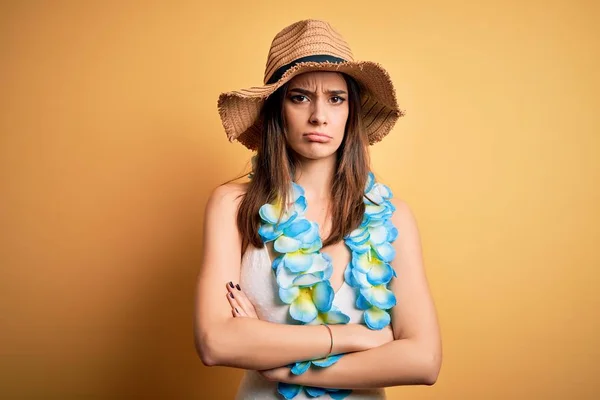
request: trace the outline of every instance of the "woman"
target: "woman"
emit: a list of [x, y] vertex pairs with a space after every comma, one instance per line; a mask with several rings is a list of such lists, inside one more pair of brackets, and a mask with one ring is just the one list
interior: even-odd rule
[[407, 204], [393, 197], [390, 188], [376, 181], [369, 168], [368, 145], [376, 143], [386, 135], [401, 115], [388, 73], [376, 63], [354, 61], [347, 43], [327, 22], [316, 20], [302, 20], [283, 29], [273, 40], [267, 61], [264, 86], [220, 95], [219, 112], [228, 137], [256, 151], [250, 183], [227, 183], [215, 189], [206, 205], [203, 259], [197, 287], [195, 338], [198, 352], [204, 364], [247, 369], [238, 391], [237, 399], [316, 398], [385, 399], [384, 387], [411, 384], [431, 385], [436, 381], [441, 364], [441, 343], [436, 314], [422, 263], [420, 241], [415, 219]]

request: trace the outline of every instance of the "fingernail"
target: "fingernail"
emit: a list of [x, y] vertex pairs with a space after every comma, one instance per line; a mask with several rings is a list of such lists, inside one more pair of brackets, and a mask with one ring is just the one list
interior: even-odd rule
[[240, 285], [238, 284], [236, 284], [236, 288], [241, 291]]
[[229, 293], [229, 294], [231, 298], [234, 298], [234, 296], [232, 292]]
[[234, 286], [234, 285], [230, 280], [229, 284], [232, 289]]

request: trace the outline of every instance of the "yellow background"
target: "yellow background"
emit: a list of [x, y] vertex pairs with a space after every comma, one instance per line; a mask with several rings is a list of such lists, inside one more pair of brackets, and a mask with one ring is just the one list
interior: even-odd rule
[[269, 46], [274, 35], [286, 25], [303, 18], [325, 18], [348, 40], [357, 59], [379, 61], [391, 74], [405, 115], [386, 139], [372, 148], [374, 172], [414, 209], [421, 230], [425, 262], [443, 333], [444, 361], [435, 386], [388, 388], [389, 399], [598, 399], [600, 244], [600, 101], [600, 49], [599, 6], [594, 1], [493, 1], [366, 2], [362, 1], [230, 2], [11, 1], [0, 5], [0, 392], [2, 398], [102, 398], [231, 399], [242, 372], [235, 369], [203, 367], [194, 350], [192, 332], [194, 282], [199, 266], [204, 205], [211, 188], [243, 172], [252, 153], [226, 139], [216, 108], [218, 93], [261, 84]]

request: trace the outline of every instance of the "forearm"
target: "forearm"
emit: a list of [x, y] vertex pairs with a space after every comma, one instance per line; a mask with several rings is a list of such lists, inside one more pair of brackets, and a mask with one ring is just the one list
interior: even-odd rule
[[[299, 361], [323, 357], [328, 353], [330, 345], [329, 333], [325, 327], [318, 325], [293, 325], [272, 323], [252, 318], [231, 318], [205, 333], [202, 338], [202, 358], [206, 365], [228, 366], [246, 369], [261, 370], [274, 368], [290, 364]], [[369, 329], [364, 326], [355, 324], [331, 325], [335, 340], [333, 354], [353, 352], [362, 349], [358, 340], [362, 331]]]
[[345, 355], [335, 364], [326, 368], [311, 368], [301, 375], [297, 376], [290, 374], [280, 381], [308, 386], [345, 389], [363, 389], [415, 384], [432, 385], [437, 378], [441, 361], [441, 350], [431, 352], [432, 346], [427, 346], [409, 339], [400, 339], [379, 347], [368, 350]]

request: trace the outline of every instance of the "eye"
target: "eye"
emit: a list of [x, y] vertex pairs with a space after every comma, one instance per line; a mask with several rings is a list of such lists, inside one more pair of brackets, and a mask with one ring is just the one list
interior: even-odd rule
[[307, 97], [299, 94], [300, 95], [294, 95], [290, 96], [290, 99], [295, 102], [298, 103], [304, 102], [303, 99], [307, 99]]
[[[340, 104], [344, 102], [346, 100], [342, 97], [338, 96], [333, 96], [332, 99], [332, 101], [333, 99], [335, 104]], [[337, 99], [337, 101], [334, 100]]]

